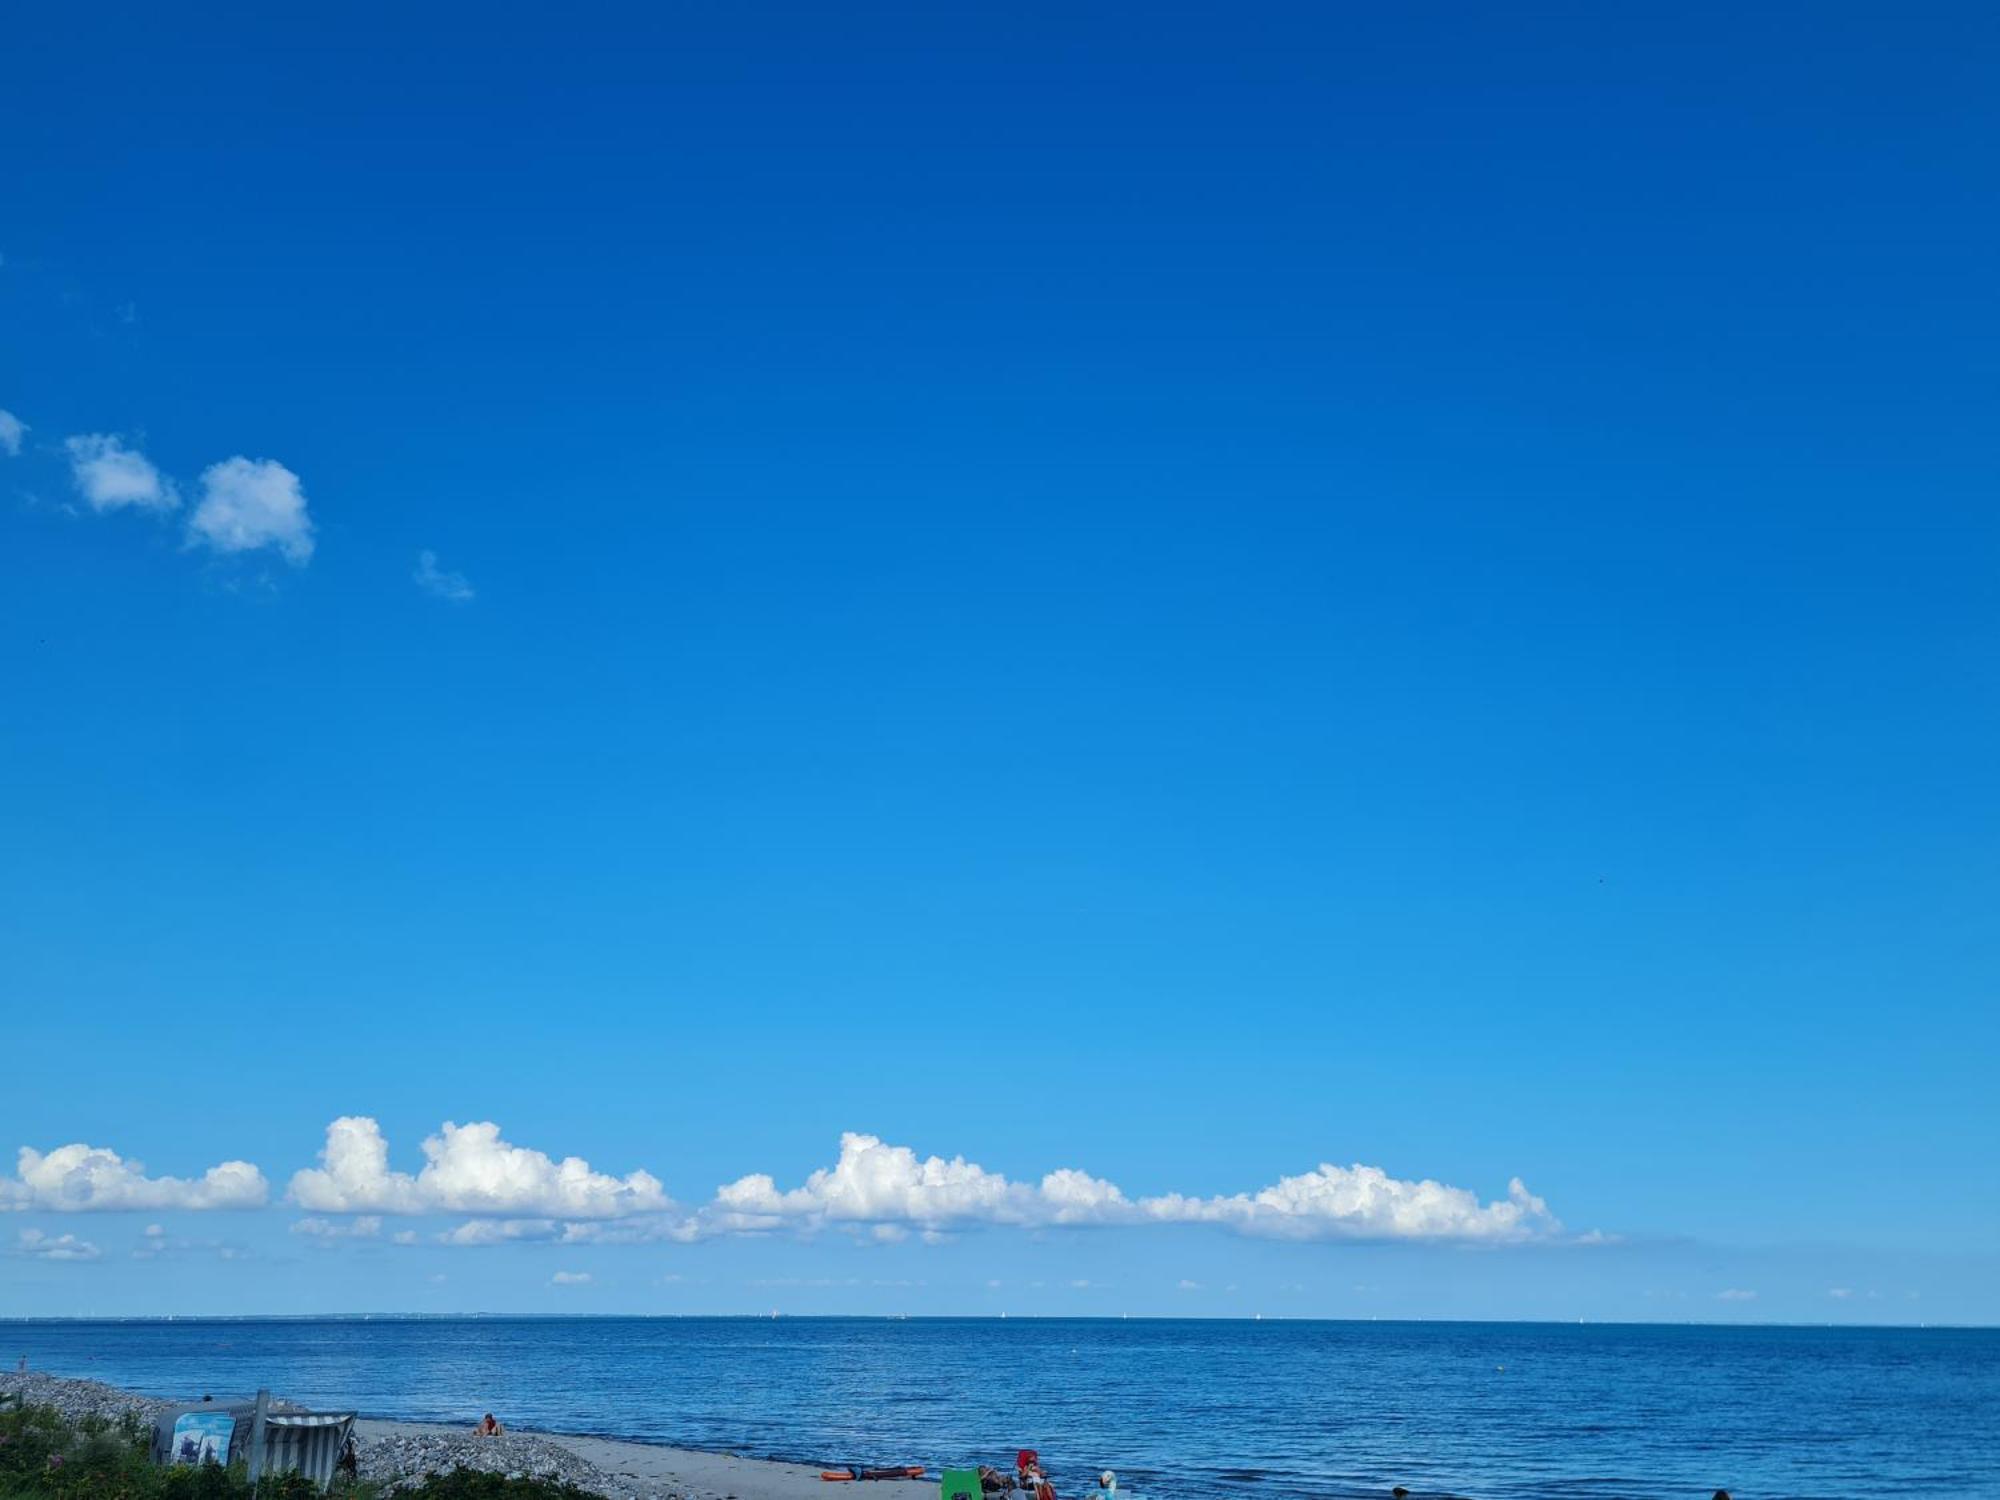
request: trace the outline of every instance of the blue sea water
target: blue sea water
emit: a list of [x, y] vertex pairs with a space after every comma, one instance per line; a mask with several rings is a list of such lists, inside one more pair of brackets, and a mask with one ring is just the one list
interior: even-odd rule
[[262, 1385], [293, 1398], [381, 1415], [468, 1423], [489, 1408], [517, 1427], [602, 1434], [817, 1463], [1009, 1463], [1017, 1446], [1039, 1447], [1062, 1494], [1080, 1493], [1104, 1466], [1152, 1499], [1382, 1496], [1397, 1483], [1419, 1495], [1699, 1497], [1725, 1486], [1737, 1497], [2000, 1496], [2000, 1330], [1134, 1320], [592, 1319], [468, 1318], [6, 1323], [5, 1364], [24, 1351], [36, 1367], [167, 1395], [240, 1394]]

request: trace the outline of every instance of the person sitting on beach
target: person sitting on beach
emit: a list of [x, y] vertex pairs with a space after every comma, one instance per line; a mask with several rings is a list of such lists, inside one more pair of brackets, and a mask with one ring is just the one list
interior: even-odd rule
[[504, 1435], [504, 1429], [491, 1412], [487, 1412], [475, 1428], [475, 1435], [485, 1437], [496, 1437]]

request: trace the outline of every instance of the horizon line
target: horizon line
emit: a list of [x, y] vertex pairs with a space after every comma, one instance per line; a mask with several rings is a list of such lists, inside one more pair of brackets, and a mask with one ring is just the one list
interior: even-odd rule
[[1401, 1325], [1634, 1328], [1705, 1328], [1951, 1331], [1997, 1331], [2000, 1323], [1823, 1321], [1819, 1320], [1672, 1320], [1440, 1317], [1325, 1317], [1301, 1315], [975, 1313], [791, 1313], [773, 1312], [407, 1312], [0, 1315], [0, 1326], [67, 1324], [443, 1321], [770, 1321], [997, 1322], [1009, 1321], [1288, 1324]]

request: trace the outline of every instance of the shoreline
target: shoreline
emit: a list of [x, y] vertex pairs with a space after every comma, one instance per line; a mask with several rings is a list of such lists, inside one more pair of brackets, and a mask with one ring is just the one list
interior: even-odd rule
[[[835, 1500], [841, 1487], [821, 1479], [818, 1465], [680, 1447], [634, 1439], [508, 1427], [503, 1438], [475, 1437], [471, 1422], [451, 1424], [359, 1414], [359, 1402], [354, 1426], [362, 1478], [390, 1484], [461, 1466], [496, 1472], [554, 1477], [613, 1500]], [[115, 1420], [129, 1413], [149, 1422], [165, 1409], [197, 1404], [203, 1398], [158, 1396], [86, 1378], [33, 1370], [0, 1372], [0, 1397], [56, 1408], [72, 1419], [93, 1414]], [[939, 1482], [934, 1474], [924, 1479], [866, 1481], [867, 1500], [934, 1500]], [[251, 1393], [217, 1393], [218, 1405], [248, 1397]]]
[[[842, 1486], [821, 1480], [819, 1466], [644, 1442], [640, 1440], [509, 1428], [508, 1437], [532, 1438], [561, 1448], [616, 1483], [608, 1494], [692, 1500], [827, 1500], [844, 1492]], [[357, 1417], [354, 1430], [364, 1444], [391, 1438], [425, 1439], [460, 1438], [477, 1443], [466, 1428], [380, 1417]], [[925, 1479], [865, 1481], [867, 1500], [935, 1500], [939, 1482], [933, 1473]]]

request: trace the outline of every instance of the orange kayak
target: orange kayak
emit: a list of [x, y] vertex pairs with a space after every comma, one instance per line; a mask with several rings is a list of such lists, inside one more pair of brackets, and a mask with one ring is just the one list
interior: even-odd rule
[[823, 1470], [820, 1476], [822, 1480], [830, 1482], [849, 1482], [857, 1480], [920, 1479], [925, 1474], [922, 1466], [911, 1465], [856, 1470], [852, 1469], [835, 1469]]

